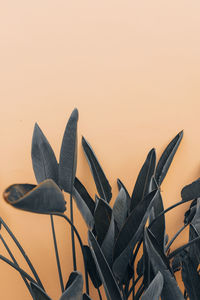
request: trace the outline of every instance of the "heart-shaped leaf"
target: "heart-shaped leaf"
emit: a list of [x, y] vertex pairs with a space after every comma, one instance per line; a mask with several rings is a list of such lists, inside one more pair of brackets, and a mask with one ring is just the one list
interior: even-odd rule
[[31, 153], [32, 159], [32, 163], [36, 179], [38, 183], [50, 178], [51, 179], [58, 183], [58, 166], [56, 158], [52, 148], [49, 143], [47, 139], [40, 128], [36, 122], [34, 129], [32, 141], [32, 148]]
[[159, 271], [157, 274], [141, 298], [141, 300], [159, 300], [160, 298], [161, 293], [163, 288], [164, 280], [162, 275]]
[[182, 189], [181, 194], [182, 200], [185, 201], [196, 199], [200, 197], [200, 178], [197, 179], [197, 180], [186, 186]]
[[147, 228], [144, 233], [144, 240], [147, 251], [155, 274], [160, 271], [163, 276], [164, 280], [164, 283], [162, 292], [162, 296], [163, 300], [184, 300], [184, 298], [181, 292], [173, 275], [173, 273], [169, 265], [169, 262], [167, 258], [164, 254], [162, 250], [156, 240], [153, 236], [149, 229]]
[[35, 300], [51, 300], [51, 298], [46, 294], [44, 290], [43, 290], [36, 284], [32, 282], [30, 283], [32, 292], [34, 299]]
[[62, 188], [65, 192], [72, 193], [75, 176], [77, 164], [77, 130], [78, 114], [78, 110], [74, 109], [67, 123], [63, 138], [62, 143], [60, 154], [59, 167], [59, 182], [60, 188]]
[[85, 257], [86, 257], [87, 270], [89, 274], [91, 280], [95, 288], [98, 289], [102, 284], [102, 282], [99, 275], [94, 259], [92, 255], [91, 250], [88, 246], [85, 245], [84, 248]]
[[156, 161], [156, 156], [155, 149], [152, 149], [148, 154], [146, 159], [140, 171], [132, 194], [131, 205], [130, 209], [131, 211], [137, 206], [139, 202], [144, 200], [145, 196], [149, 193], [149, 187], [151, 180], [152, 177], [154, 173]]
[[171, 164], [175, 154], [182, 139], [183, 135], [183, 131], [182, 131], [178, 133], [174, 138], [168, 145], [165, 149], [159, 160], [156, 168], [155, 177], [156, 181], [158, 184], [160, 186], [166, 175], [169, 168]]
[[154, 191], [147, 195], [144, 201], [140, 202], [136, 207], [131, 213], [128, 218], [121, 230], [119, 234], [114, 247], [114, 251], [113, 260], [114, 260], [113, 267], [113, 271], [116, 277], [121, 281], [122, 281], [128, 265], [130, 259], [134, 248], [136, 244], [142, 235], [143, 234], [143, 230], [149, 215], [149, 213], [153, 205], [155, 199], [158, 195], [157, 191]]
[[66, 289], [65, 290], [60, 298], [60, 300], [82, 300], [83, 288], [83, 278], [81, 273], [77, 271], [75, 271], [70, 274], [68, 281], [66, 285]]
[[36, 186], [25, 184], [15, 184], [10, 186], [5, 190], [4, 195], [4, 199], [10, 204], [15, 207], [20, 209], [37, 213], [41, 213], [46, 214], [53, 212], [61, 212], [63, 213], [66, 209], [66, 202], [63, 195], [61, 191], [54, 181], [50, 179], [48, 179]]
[[93, 234], [90, 230], [88, 236], [89, 245], [90, 245], [92, 252], [92, 254], [96, 263], [102, 282], [104, 286], [107, 297], [108, 300], [114, 300], [112, 299], [118, 300], [122, 300], [122, 299], [119, 288], [110, 268], [102, 252], [100, 247]]
[[92, 229], [94, 225], [94, 217], [95, 203], [81, 182], [76, 178], [75, 177], [73, 192], [73, 196], [75, 200], [76, 204], [86, 223], [89, 229]]
[[89, 144], [83, 136], [82, 139], [82, 145], [86, 156], [92, 173], [97, 189], [98, 193], [99, 193], [100, 197], [109, 203], [111, 199], [112, 195], [111, 191], [111, 187], [103, 171], [101, 166], [96, 157], [93, 150]]

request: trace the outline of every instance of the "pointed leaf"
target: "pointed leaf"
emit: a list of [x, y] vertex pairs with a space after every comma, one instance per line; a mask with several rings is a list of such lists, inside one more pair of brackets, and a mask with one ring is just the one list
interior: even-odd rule
[[110, 224], [108, 230], [101, 246], [102, 251], [106, 259], [110, 266], [111, 264], [112, 266], [113, 258], [113, 251], [115, 236], [115, 227], [114, 218], [112, 214]]
[[159, 300], [162, 290], [164, 282], [164, 280], [162, 275], [159, 271], [157, 274], [141, 298], [141, 300], [151, 300], [149, 299], [155, 300]]
[[150, 260], [153, 267], [154, 271], [155, 274], [160, 271], [163, 276], [164, 280], [164, 284], [162, 292], [162, 299], [165, 300], [184, 300], [184, 298], [180, 290], [174, 277], [171, 272], [173, 272], [172, 271], [169, 265], [169, 261], [168, 260], [164, 254], [153, 236], [148, 228], [147, 228], [144, 233], [144, 240], [145, 244], [149, 257]]
[[53, 212], [64, 212], [66, 209], [66, 202], [63, 195], [61, 191], [54, 181], [47, 179], [41, 183], [37, 186], [25, 184], [15, 184], [8, 187], [5, 191], [3, 196], [6, 201], [13, 206], [20, 209], [37, 213], [41, 213], [46, 214]]
[[31, 288], [33, 294], [34, 300], [51, 300], [51, 298], [46, 294], [44, 290], [43, 290], [36, 284], [32, 282], [30, 282]]
[[59, 182], [60, 188], [62, 188], [65, 192], [72, 193], [76, 170], [77, 164], [77, 130], [78, 114], [78, 110], [74, 109], [67, 123], [63, 138], [62, 143], [60, 154], [59, 169]]
[[97, 267], [103, 283], [107, 297], [108, 300], [114, 300], [112, 299], [118, 300], [122, 300], [122, 299], [119, 288], [110, 268], [103, 254], [99, 245], [91, 231], [90, 230], [88, 234], [89, 244], [92, 250], [92, 254], [96, 263]]
[[95, 225], [95, 229], [97, 233], [97, 239], [99, 244], [102, 245], [103, 242], [108, 231], [110, 225], [112, 214], [112, 210], [108, 203], [103, 200], [103, 199], [96, 197], [97, 205], [94, 214]]
[[34, 131], [32, 141], [32, 148], [31, 152], [32, 160], [33, 167], [36, 179], [38, 183], [50, 178], [51, 179], [58, 183], [58, 166], [56, 158], [52, 148], [49, 143], [47, 139], [40, 128], [36, 122], [34, 129]]
[[93, 150], [89, 144], [83, 136], [82, 138], [82, 145], [89, 164], [98, 192], [101, 198], [108, 202], [110, 202], [112, 195], [111, 191], [111, 187], [103, 171], [101, 166], [96, 157]]
[[73, 196], [75, 200], [76, 204], [86, 223], [89, 229], [92, 229], [94, 225], [94, 217], [95, 203], [88, 193], [87, 191], [81, 182], [76, 178], [75, 177], [73, 192]]
[[136, 207], [131, 213], [126, 222], [122, 228], [119, 234], [114, 247], [114, 252], [113, 261], [114, 259], [113, 267], [113, 271], [115, 275], [119, 280], [123, 280], [124, 275], [125, 273], [130, 259], [134, 248], [141, 236], [142, 236], [144, 227], [153, 204], [155, 199], [158, 195], [157, 191], [154, 191], [147, 195], [144, 201], [140, 202]]
[[114, 204], [113, 208], [113, 212], [114, 218], [117, 224], [119, 230], [121, 230], [121, 229], [124, 224], [128, 214], [127, 197], [127, 195], [124, 189], [122, 188], [120, 188], [120, 190]]
[[151, 177], [153, 176], [155, 168], [156, 160], [156, 158], [155, 149], [152, 149], [148, 154], [148, 155], [141, 169], [136, 182], [132, 195], [131, 203], [131, 207], [130, 209], [131, 211], [136, 207], [139, 202], [144, 200], [145, 196], [149, 193], [149, 186], [151, 181]]
[[82, 300], [83, 286], [83, 278], [81, 273], [77, 271], [75, 271], [70, 274], [68, 281], [66, 285], [66, 288], [64, 292], [60, 298], [60, 300]]
[[200, 197], [200, 178], [197, 179], [197, 180], [188, 185], [183, 188], [181, 192], [181, 196], [183, 201], [192, 200]]
[[160, 186], [164, 179], [171, 164], [175, 154], [182, 139], [183, 135], [183, 131], [180, 131], [175, 137], [168, 145], [161, 156], [156, 168], [155, 177], [156, 181]]
[[123, 189], [124, 190], [126, 194], [127, 202], [128, 212], [130, 212], [131, 198], [128, 191], [127, 190], [125, 186], [119, 178], [117, 180], [118, 189], [120, 192], [120, 189]]
[[197, 271], [192, 262], [188, 256], [185, 256], [183, 260], [182, 261], [182, 279], [183, 281], [188, 295], [191, 300], [199, 300], [200, 298], [200, 276]]
[[85, 257], [86, 257], [87, 270], [89, 274], [91, 280], [93, 284], [96, 289], [100, 287], [102, 284], [102, 282], [99, 275], [94, 259], [92, 255], [91, 250], [88, 246], [85, 245], [84, 248]]

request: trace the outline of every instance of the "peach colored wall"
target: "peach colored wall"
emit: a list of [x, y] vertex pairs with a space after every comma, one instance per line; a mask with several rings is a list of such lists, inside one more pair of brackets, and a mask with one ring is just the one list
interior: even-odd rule
[[[59, 1], [42, 0], [28, 1], [23, 0], [15, 1], [0, 1], [0, 122], [1, 151], [0, 160], [0, 193], [10, 184], [26, 182], [35, 183], [30, 156], [31, 141], [34, 122], [37, 121], [50, 141], [58, 157], [63, 132], [68, 118], [73, 108], [77, 107], [80, 113], [79, 128], [79, 145], [78, 174], [93, 196], [96, 191], [80, 143], [80, 138], [82, 134], [89, 140], [96, 152], [112, 185], [114, 197], [117, 193], [116, 180], [119, 176], [131, 192], [138, 172], [149, 149], [156, 146], [158, 156], [173, 136], [183, 128], [185, 132], [184, 138], [173, 164], [162, 187], [165, 208], [180, 199], [180, 191], [183, 186], [199, 176], [200, 170], [200, 132], [199, 128], [200, 98], [200, 2], [180, 0], [122, 1]], [[25, 213], [15, 210], [1, 200], [0, 213], [10, 226], [30, 256], [40, 275], [50, 296], [58, 300], [60, 292], [51, 234], [49, 217]], [[14, 299], [29, 300], [29, 296], [19, 275], [4, 264], [0, 262], [0, 298], [8, 300]], [[62, 221], [57, 220], [56, 225], [65, 279], [72, 268], [69, 230]], [[181, 226], [185, 207], [182, 207], [168, 217], [167, 230], [171, 236]], [[85, 227], [79, 213], [76, 211], [76, 221], [84, 240], [86, 241]], [[183, 243], [184, 238], [177, 241], [177, 245]], [[77, 262], [82, 265], [81, 255]], [[6, 253], [1, 246], [0, 253]], [[17, 251], [15, 256], [20, 257]]]

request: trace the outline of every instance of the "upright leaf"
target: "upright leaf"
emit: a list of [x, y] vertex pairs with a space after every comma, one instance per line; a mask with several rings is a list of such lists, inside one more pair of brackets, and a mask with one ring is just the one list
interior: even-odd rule
[[161, 293], [163, 288], [164, 280], [162, 275], [159, 271], [157, 274], [141, 298], [141, 300], [159, 300], [160, 298]]
[[56, 158], [52, 148], [49, 143], [47, 139], [40, 128], [36, 122], [34, 129], [32, 141], [32, 151], [31, 149], [32, 162], [35, 175], [37, 182], [39, 183], [45, 180], [46, 179], [51, 179], [58, 183], [58, 166]]
[[182, 139], [183, 135], [183, 131], [180, 131], [175, 137], [168, 145], [161, 156], [156, 168], [155, 177], [156, 181], [158, 184], [160, 186], [165, 177], [170, 166], [172, 162], [174, 156]]
[[169, 262], [162, 250], [151, 233], [149, 229], [146, 229], [144, 233], [144, 240], [147, 251], [148, 252], [149, 258], [153, 267], [154, 271], [155, 274], [160, 271], [163, 276], [164, 280], [164, 283], [162, 293], [162, 299], [165, 300], [184, 300], [184, 298], [181, 292], [173, 275], [172, 276], [172, 271], [169, 265]]
[[90, 245], [92, 252], [92, 254], [96, 263], [99, 273], [105, 289], [106, 295], [108, 300], [114, 300], [112, 299], [118, 300], [122, 300], [122, 299], [119, 288], [110, 268], [102, 252], [100, 247], [93, 234], [89, 230], [88, 237], [89, 245]]
[[113, 249], [115, 237], [115, 227], [114, 218], [112, 214], [110, 224], [107, 232], [101, 246], [102, 251], [106, 259], [110, 266], [111, 264], [112, 266], [113, 258]]
[[76, 204], [86, 223], [89, 229], [92, 229], [94, 225], [94, 217], [95, 203], [81, 182], [76, 178], [75, 178], [73, 190], [73, 196], [75, 200]]
[[81, 273], [77, 271], [75, 271], [70, 274], [68, 281], [66, 285], [66, 288], [64, 292], [60, 298], [60, 300], [82, 300], [83, 286], [83, 278]]
[[125, 191], [126, 195], [127, 202], [128, 212], [130, 212], [131, 198], [128, 191], [127, 190], [125, 186], [119, 178], [117, 180], [118, 190], [120, 191], [122, 189]]
[[65, 192], [72, 193], [76, 170], [77, 164], [77, 130], [78, 114], [78, 110], [74, 109], [67, 123], [63, 138], [62, 143], [60, 154], [59, 169], [59, 182], [60, 188], [64, 190]]
[[127, 195], [124, 189], [122, 188], [120, 188], [118, 195], [113, 206], [113, 212], [114, 218], [117, 224], [119, 230], [121, 230], [122, 226], [123, 226], [126, 219], [128, 215]]
[[153, 191], [148, 195], [146, 196], [145, 201], [139, 202], [139, 203], [129, 216], [121, 230], [114, 246], [114, 253], [113, 257], [114, 261], [113, 266], [113, 271], [116, 277], [121, 281], [122, 281], [128, 265], [130, 259], [134, 248], [139, 240], [142, 236], [144, 227], [146, 223], [149, 213], [152, 207], [154, 201], [157, 196], [157, 191]]
[[30, 283], [32, 292], [34, 299], [35, 300], [51, 300], [51, 298], [46, 294], [44, 290], [43, 290], [36, 284], [32, 282]]
[[188, 295], [191, 300], [199, 300], [200, 298], [200, 276], [197, 271], [195, 267], [193, 265], [192, 260], [188, 257], [190, 256], [185, 256], [182, 261], [182, 272], [181, 270], [182, 275], [182, 279], [183, 281]]
[[96, 157], [93, 150], [89, 144], [83, 136], [82, 138], [82, 145], [89, 164], [98, 192], [101, 198], [108, 202], [110, 202], [112, 195], [111, 191], [111, 187], [103, 171], [101, 166]]
[[156, 158], [155, 149], [152, 149], [148, 154], [146, 159], [141, 169], [136, 182], [132, 195], [131, 204], [130, 210], [132, 211], [137, 206], [139, 202], [144, 200], [145, 196], [149, 193], [149, 187], [151, 180], [152, 177], [154, 173], [156, 161]]

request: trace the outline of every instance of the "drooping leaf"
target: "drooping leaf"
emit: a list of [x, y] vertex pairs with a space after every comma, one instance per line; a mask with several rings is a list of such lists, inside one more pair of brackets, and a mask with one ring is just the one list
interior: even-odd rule
[[112, 266], [113, 258], [113, 250], [115, 238], [115, 227], [114, 218], [112, 214], [110, 224], [107, 232], [101, 246], [102, 251], [106, 259], [110, 266], [111, 264]]
[[159, 271], [157, 274], [141, 298], [141, 300], [151, 300], [149, 299], [155, 300], [159, 300], [162, 290], [164, 282], [164, 280], [162, 275]]
[[99, 275], [94, 259], [92, 255], [91, 250], [88, 246], [85, 245], [84, 248], [84, 250], [86, 258], [87, 269], [91, 280], [93, 284], [96, 289], [100, 287], [102, 284], [102, 282]]
[[47, 139], [40, 128], [36, 122], [34, 129], [32, 141], [32, 148], [31, 153], [32, 159], [32, 163], [36, 179], [38, 183], [39, 183], [49, 178], [53, 180], [58, 184], [58, 166], [56, 158], [52, 148], [49, 143]]
[[107, 202], [100, 198], [99, 199], [96, 195], [96, 200], [97, 204], [96, 207], [94, 214], [95, 225], [95, 229], [97, 233], [97, 240], [100, 245], [102, 245], [103, 242], [108, 231], [110, 225], [112, 214], [112, 210], [110, 206], [109, 206]]
[[72, 193], [76, 170], [77, 164], [77, 130], [78, 114], [78, 110], [74, 109], [67, 123], [63, 138], [62, 143], [60, 154], [59, 167], [59, 182], [60, 188], [64, 190], [65, 192]]
[[156, 190], [147, 195], [144, 201], [140, 202], [136, 207], [131, 213], [126, 221], [119, 234], [114, 247], [113, 264], [113, 271], [115, 275], [119, 280], [123, 280], [124, 275], [125, 273], [130, 259], [134, 248], [136, 244], [142, 235], [143, 234], [143, 230], [154, 201], [158, 194]]
[[99, 245], [91, 231], [89, 231], [88, 236], [89, 245], [90, 245], [92, 252], [92, 254], [96, 263], [101, 279], [105, 289], [106, 295], [108, 300], [114, 300], [112, 299], [118, 300], [122, 300], [122, 299], [119, 288], [110, 268], [103, 254]]
[[82, 138], [82, 145], [89, 164], [98, 192], [100, 197], [109, 203], [111, 199], [112, 195], [111, 191], [111, 187], [103, 171], [101, 166], [96, 157], [93, 150], [89, 144], [83, 136]]
[[147, 228], [144, 233], [144, 240], [147, 251], [155, 274], [160, 271], [163, 276], [164, 280], [164, 283], [162, 293], [162, 299], [165, 300], [184, 300], [184, 298], [180, 290], [174, 277], [167, 258], [164, 254], [162, 250], [159, 246], [149, 229]]
[[183, 201], [192, 200], [200, 197], [200, 178], [198, 178], [198, 179], [190, 184], [185, 186], [182, 190], [181, 192], [181, 196]]
[[77, 271], [75, 271], [70, 274], [65, 290], [60, 298], [60, 300], [82, 300], [83, 288], [83, 278], [81, 273]]
[[51, 300], [51, 298], [46, 294], [44, 290], [43, 290], [36, 284], [32, 282], [30, 282], [32, 292], [34, 299], [35, 300]]
[[66, 209], [66, 202], [63, 195], [61, 191], [54, 181], [50, 179], [48, 179], [36, 186], [25, 184], [15, 184], [8, 187], [5, 191], [3, 195], [5, 200], [10, 204], [15, 207], [20, 209], [37, 213], [41, 213], [46, 214], [53, 212], [64, 212]]
[[130, 210], [132, 211], [137, 206], [139, 202], [144, 200], [145, 196], [149, 193], [149, 187], [151, 180], [152, 177], [154, 173], [156, 161], [156, 158], [155, 149], [152, 149], [148, 154], [146, 159], [140, 171], [135, 184], [131, 199], [131, 205]]
[[94, 225], [94, 217], [95, 203], [81, 182], [76, 178], [75, 177], [73, 192], [73, 196], [75, 200], [76, 204], [86, 223], [89, 229], [92, 229]]
[[175, 154], [182, 139], [183, 135], [183, 131], [182, 131], [178, 133], [174, 138], [168, 145], [165, 149], [159, 160], [156, 168], [155, 177], [156, 181], [158, 184], [160, 186], [166, 175], [169, 168], [171, 164]]
[[114, 204], [113, 208], [113, 212], [114, 218], [117, 224], [119, 230], [121, 230], [122, 226], [123, 226], [126, 219], [128, 215], [127, 195], [124, 189], [122, 188], [120, 188], [119, 192]]
[[200, 298], [200, 276], [197, 271], [193, 264], [191, 258], [190, 260], [189, 256], [185, 256], [182, 261], [182, 279], [184, 283], [185, 287], [186, 290], [188, 295], [191, 300], [199, 300]]

